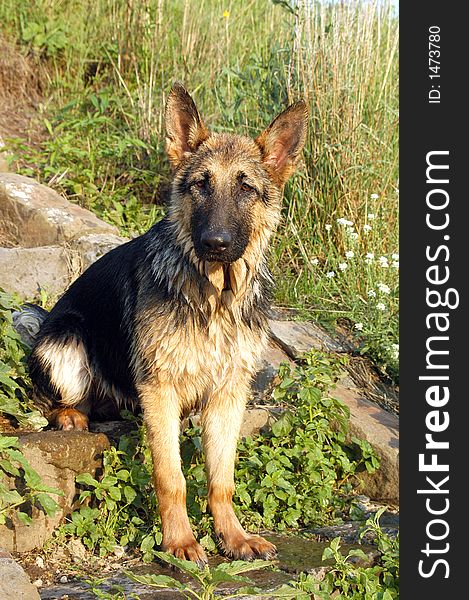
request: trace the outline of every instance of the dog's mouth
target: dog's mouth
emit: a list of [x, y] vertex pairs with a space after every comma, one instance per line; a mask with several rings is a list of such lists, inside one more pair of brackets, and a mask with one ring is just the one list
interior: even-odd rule
[[228, 266], [241, 258], [244, 252], [235, 249], [211, 250], [203, 249], [194, 244], [194, 248], [197, 258], [202, 261], [212, 263], [221, 263], [224, 265]]
[[210, 253], [198, 257], [203, 261], [211, 263], [221, 263], [225, 266], [228, 266], [237, 260], [237, 258], [231, 259], [227, 257], [222, 254], [214, 253]]

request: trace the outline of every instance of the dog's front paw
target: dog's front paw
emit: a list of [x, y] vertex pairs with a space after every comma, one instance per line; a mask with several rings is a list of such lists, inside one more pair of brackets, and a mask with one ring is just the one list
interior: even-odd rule
[[257, 559], [271, 560], [277, 555], [277, 550], [275, 546], [260, 536], [245, 534], [243, 537], [241, 535], [227, 539], [220, 535], [220, 543], [226, 555], [235, 560], [240, 560], [251, 561]]
[[177, 558], [184, 560], [188, 560], [193, 562], [203, 569], [208, 562], [206, 554], [201, 545], [194, 539], [189, 542], [178, 544], [171, 544], [167, 545], [163, 544], [163, 550], [173, 555]]

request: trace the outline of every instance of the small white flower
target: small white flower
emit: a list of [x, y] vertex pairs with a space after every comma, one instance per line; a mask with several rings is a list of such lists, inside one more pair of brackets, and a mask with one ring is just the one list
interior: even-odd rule
[[376, 297], [376, 292], [373, 290], [369, 290], [367, 293], [368, 296], [371, 297]]
[[361, 323], [355, 323], [355, 329], [359, 330], [357, 331], [362, 331], [363, 329], [363, 323], [359, 322]]
[[392, 344], [391, 347], [391, 353], [394, 359], [397, 360], [399, 359], [399, 345], [397, 344]]
[[352, 230], [347, 230], [351, 239], [353, 240], [357, 240], [359, 238], [359, 234], [356, 232]]
[[353, 222], [348, 220], [344, 218], [339, 218], [338, 217], [337, 222], [339, 225], [348, 226], [353, 226]]
[[367, 264], [371, 264], [373, 261], [375, 256], [374, 253], [370, 252], [365, 255], [365, 263]]
[[374, 200], [379, 198], [378, 194], [374, 193], [369, 197]]
[[313, 258], [311, 261], [312, 265], [318, 265], [319, 263], [319, 262], [318, 258]]
[[345, 271], [347, 269], [348, 265], [347, 263], [343, 262], [344, 263], [339, 263], [339, 265], [338, 266], [341, 271]]
[[372, 227], [370, 225], [366, 224], [363, 227], [364, 231], [367, 233], [371, 231], [372, 229]]
[[376, 308], [381, 311], [387, 310], [386, 309], [386, 307], [384, 303], [380, 302], [381, 303], [377, 303]]
[[326, 224], [325, 227], [326, 231], [330, 232], [329, 231], [331, 230], [332, 226], [331, 224]]
[[367, 218], [368, 216], [368, 220], [374, 220], [375, 218], [375, 214], [373, 213], [368, 213]]
[[399, 261], [399, 254], [395, 253], [394, 252], [391, 256], [391, 258], [395, 261]]
[[379, 259], [380, 266], [386, 268], [389, 266], [387, 257], [383, 256], [380, 256]]
[[392, 267], [398, 269], [399, 269], [399, 261], [393, 261], [392, 263]]
[[389, 286], [383, 283], [378, 283], [377, 285], [377, 289], [381, 292], [386, 294], [390, 294], [390, 290]]
[[355, 256], [354, 251], [350, 250], [345, 252], [345, 257], [348, 259], [350, 259], [354, 257]]
[[326, 275], [327, 278], [331, 278], [335, 277], [335, 272], [333, 271], [329, 271], [331, 272], [327, 272]]

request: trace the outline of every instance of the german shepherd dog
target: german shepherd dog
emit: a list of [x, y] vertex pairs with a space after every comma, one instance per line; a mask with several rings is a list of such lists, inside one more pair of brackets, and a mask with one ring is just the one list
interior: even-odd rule
[[179, 441], [181, 417], [195, 408], [200, 409], [208, 485], [208, 499], [216, 534], [225, 553], [234, 559], [270, 558], [276, 553], [275, 546], [261, 537], [244, 532], [232, 507], [236, 445], [251, 378], [268, 338], [267, 315], [267, 290], [271, 281], [266, 262], [266, 253], [270, 238], [279, 222], [283, 184], [293, 172], [305, 142], [308, 114], [303, 100], [284, 110], [256, 140], [239, 135], [209, 132], [188, 92], [179, 84], [174, 85], [168, 98], [165, 113], [167, 155], [174, 171], [168, 215], [143, 235], [112, 250], [87, 269], [70, 287], [44, 320], [28, 361], [37, 403], [52, 424], [63, 430], [88, 429], [88, 418], [108, 418], [123, 408], [142, 408], [154, 465], [154, 480], [162, 522], [162, 548], [180, 558], [203, 564], [208, 560], [191, 529], [186, 510], [186, 486], [181, 467]]

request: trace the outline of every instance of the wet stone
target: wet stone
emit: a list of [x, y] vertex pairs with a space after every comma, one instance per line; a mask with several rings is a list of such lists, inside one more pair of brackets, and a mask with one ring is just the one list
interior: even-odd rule
[[[328, 563], [321, 560], [323, 552], [328, 543], [303, 538], [298, 536], [288, 536], [268, 533], [262, 535], [277, 545], [278, 553], [277, 559], [274, 563], [276, 570], [254, 570], [243, 574], [252, 580], [254, 586], [260, 588], [266, 592], [296, 579], [297, 575], [302, 572], [308, 572], [322, 579], [329, 568]], [[173, 590], [155, 589], [132, 581], [121, 572], [110, 575], [102, 585], [102, 591], [112, 592], [113, 586], [120, 586], [128, 597], [133, 593], [143, 600], [156, 600], [169, 598], [178, 599], [184, 597]], [[96, 597], [90, 592], [87, 584], [77, 579], [63, 584], [58, 583], [53, 586], [48, 586], [41, 589], [41, 600], [59, 600], [65, 596], [70, 600], [91, 600]], [[192, 580], [186, 575], [155, 562], [151, 564], [136, 564], [131, 567], [127, 566], [124, 570], [130, 570], [137, 575], [152, 574], [163, 574], [174, 578], [183, 583], [188, 583]], [[343, 544], [342, 551], [346, 554], [351, 548], [361, 548], [369, 557], [368, 565], [373, 563], [377, 551], [371, 546], [352, 544]], [[246, 584], [224, 583], [218, 589], [221, 597], [235, 593], [238, 587]], [[210, 566], [214, 567], [225, 560], [220, 555], [209, 559]], [[246, 600], [250, 596], [243, 596]]]

